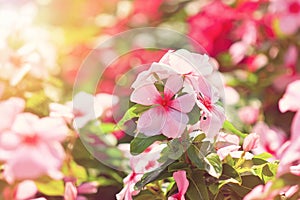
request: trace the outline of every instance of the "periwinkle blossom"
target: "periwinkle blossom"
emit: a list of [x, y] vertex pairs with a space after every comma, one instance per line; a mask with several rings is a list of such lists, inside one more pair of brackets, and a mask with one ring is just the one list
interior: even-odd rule
[[60, 170], [61, 165], [65, 155], [64, 150], [60, 143], [65, 139], [68, 133], [68, 129], [63, 119], [47, 117], [42, 118], [30, 113], [21, 113], [16, 116], [14, 121], [10, 130], [1, 135], [1, 141], [5, 141], [5, 144], [1, 145], [9, 156], [5, 161], [3, 176], [10, 183], [16, 180], [29, 179], [35, 179], [42, 175], [48, 175], [53, 178], [57, 179], [62, 177]]
[[219, 131], [222, 127], [225, 120], [225, 112], [223, 107], [218, 102], [220, 98], [218, 92], [218, 91], [215, 87], [211, 85], [202, 77], [198, 77], [192, 80], [192, 82], [195, 92], [195, 99], [197, 106], [201, 109], [200, 128], [202, 131], [206, 133], [207, 137], [212, 139]]
[[165, 64], [169, 66], [179, 74], [185, 75], [190, 74], [194, 74], [203, 76], [207, 76], [213, 72], [213, 68], [212, 64], [208, 55], [205, 54], [201, 55], [203, 54], [192, 53], [184, 49], [180, 49], [176, 51], [171, 50], [166, 53], [161, 59], [159, 63]]
[[74, 97], [72, 102], [68, 102], [64, 105], [56, 103], [52, 103], [49, 105], [50, 111], [50, 116], [55, 117], [61, 117], [65, 119], [69, 123], [73, 122], [74, 127], [78, 128], [82, 128], [90, 121], [96, 119], [101, 116], [108, 109], [114, 106], [118, 101], [117, 97], [109, 94], [103, 93], [96, 94], [95, 96], [91, 94], [84, 92], [78, 92]]
[[[144, 174], [148, 172], [152, 171], [161, 166], [161, 163], [157, 162], [160, 157], [161, 152], [166, 146], [167, 145], [163, 144], [154, 143], [149, 147], [142, 153], [138, 155], [134, 156], [130, 155], [125, 149], [125, 155], [129, 156], [129, 164], [132, 171], [128, 175], [128, 176], [123, 179], [124, 186], [122, 190], [116, 195], [116, 199], [119, 200], [133, 200], [132, 196], [138, 195], [140, 191], [135, 189], [134, 187], [137, 182], [140, 181]], [[124, 146], [123, 145], [122, 150], [124, 150]]]
[[193, 98], [193, 94], [185, 94], [181, 96], [176, 96], [177, 92], [182, 89], [183, 85], [183, 81], [182, 77], [178, 75], [175, 75], [168, 78], [164, 87], [164, 91], [160, 93], [157, 89], [154, 84], [150, 84], [144, 85], [135, 89], [131, 95], [130, 100], [133, 102], [146, 106], [151, 106], [151, 108], [143, 113], [141, 115], [137, 123], [137, 130], [145, 135], [150, 136], [162, 134], [170, 138], [176, 138], [180, 137], [186, 127], [188, 122], [188, 118], [187, 113], [191, 111], [195, 103]]

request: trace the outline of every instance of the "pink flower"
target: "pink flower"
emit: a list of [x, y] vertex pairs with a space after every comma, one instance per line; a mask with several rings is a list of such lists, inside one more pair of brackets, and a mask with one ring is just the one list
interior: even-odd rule
[[72, 182], [67, 182], [65, 185], [65, 187], [64, 200], [76, 200], [77, 194], [77, 190], [75, 186]]
[[247, 106], [245, 107], [244, 107], [240, 109], [239, 108], [238, 115], [239, 117], [243, 123], [248, 124], [250, 125], [255, 123], [257, 121], [259, 113], [259, 109], [257, 107], [251, 106]]
[[34, 197], [35, 195], [38, 191], [37, 187], [34, 182], [29, 180], [25, 180], [18, 184], [17, 190], [15, 194], [15, 198], [18, 199], [28, 199]]
[[258, 134], [260, 138], [259, 143], [257, 148], [252, 151], [256, 154], [259, 154], [265, 152], [267, 152], [271, 154], [276, 158], [278, 158], [280, 153], [279, 149], [280, 149], [287, 139], [286, 134], [282, 130], [275, 127], [270, 127], [266, 124], [263, 122], [259, 122], [254, 126], [252, 131]]
[[97, 192], [97, 184], [90, 182], [84, 183], [80, 185], [77, 188], [72, 182], [68, 181], [67, 183], [66, 181], [65, 187], [64, 200], [86, 200], [88, 199], [83, 196], [78, 195], [80, 194], [92, 194]]
[[68, 129], [62, 118], [53, 118], [49, 117], [39, 118], [37, 116], [30, 113], [22, 113], [17, 115], [12, 125], [11, 130], [7, 131], [1, 135], [1, 141], [6, 141], [1, 145], [9, 154], [4, 167], [4, 176], [8, 182], [12, 182], [17, 179], [33, 179], [46, 174], [54, 178], [61, 178], [61, 174], [59, 170], [60, 167], [64, 158], [64, 151], [60, 143], [64, 140], [68, 133]]
[[128, 176], [124, 178], [123, 182], [124, 184], [124, 188], [116, 195], [116, 199], [119, 200], [132, 200], [132, 196], [133, 196], [137, 195], [140, 191], [134, 189], [135, 184], [139, 181], [140, 181], [144, 174], [145, 173], [154, 170], [162, 164], [157, 161], [159, 160], [161, 151], [167, 146], [163, 144], [154, 143], [149, 147], [142, 153], [136, 156], [131, 156], [128, 149], [128, 153], [124, 148], [124, 144], [121, 150], [125, 152], [125, 155], [129, 155], [130, 157], [130, 166], [132, 170], [132, 171]]
[[257, 186], [242, 199], [245, 200], [273, 200], [274, 198], [279, 192], [278, 190], [276, 191], [270, 192], [270, 190], [272, 186], [272, 181], [271, 183], [270, 181], [265, 184], [267, 185], [259, 185]]
[[270, 7], [271, 10], [278, 15], [279, 19], [280, 30], [284, 33], [287, 34], [292, 34], [296, 32], [300, 26], [300, 1], [298, 0], [274, 0]]
[[172, 50], [167, 52], [161, 59], [159, 62], [168, 65], [174, 70], [178, 73], [183, 75], [190, 74], [195, 74], [204, 76], [208, 75], [212, 73], [213, 69], [212, 63], [210, 63], [208, 55], [205, 54], [203, 55], [195, 53], [192, 53], [184, 49], [180, 49], [176, 51]]
[[200, 120], [200, 129], [206, 133], [207, 134], [207, 138], [214, 138], [214, 137], [219, 131], [223, 125], [225, 118], [224, 108], [219, 105], [218, 104], [219, 97], [217, 89], [211, 85], [202, 77], [198, 77], [198, 78], [191, 79], [191, 82], [196, 92], [196, 103], [201, 110], [202, 114]]
[[232, 152], [238, 151], [240, 148], [239, 144], [240, 140], [238, 136], [221, 132], [217, 135], [215, 146], [217, 150], [217, 154], [218, 154], [221, 160], [222, 160]]
[[[284, 147], [280, 156], [280, 163], [277, 171], [277, 175], [279, 176], [287, 172], [295, 172], [298, 176], [299, 174], [300, 154], [299, 155], [300, 149], [299, 143], [300, 141], [299, 137], [300, 123], [300, 111], [298, 111], [294, 117], [292, 124], [291, 133], [291, 137], [290, 141], [286, 142], [286, 146], [285, 144]], [[297, 170], [294, 169], [297, 168]]]
[[259, 135], [255, 133], [250, 133], [249, 136], [248, 134], [244, 140], [243, 145], [243, 150], [247, 152], [252, 150], [253, 149], [257, 148], [259, 141]]
[[285, 112], [289, 110], [292, 111], [296, 111], [300, 110], [300, 105], [299, 101], [300, 97], [300, 80], [298, 80], [293, 82], [288, 85], [285, 93], [283, 97], [280, 99], [279, 104], [279, 108], [281, 112]]
[[18, 114], [22, 112], [25, 106], [25, 102], [24, 100], [19, 98], [11, 97], [10, 99], [0, 102], [0, 117], [1, 121], [0, 126], [0, 160], [5, 160], [10, 157], [10, 153], [9, 152], [5, 147], [5, 146], [11, 144], [9, 143], [14, 143], [14, 139], [8, 139], [10, 138], [4, 139], [5, 133], [10, 132], [10, 129], [17, 115]]
[[186, 113], [190, 112], [193, 108], [194, 104], [193, 94], [187, 94], [177, 97], [175, 96], [178, 91], [183, 87], [183, 80], [179, 75], [175, 75], [168, 78], [165, 85], [164, 90], [161, 95], [156, 88], [154, 84], [150, 84], [144, 85], [135, 89], [132, 94], [130, 98], [131, 101], [142, 105], [148, 106], [152, 106], [151, 108], [143, 113], [138, 120], [137, 127], [138, 131], [145, 134], [145, 135], [150, 136], [161, 134], [161, 133], [170, 138], [176, 138], [180, 137], [184, 130], [188, 121], [188, 117]]
[[68, 102], [64, 105], [56, 103], [52, 103], [49, 105], [50, 111], [50, 116], [55, 117], [61, 117], [65, 119], [69, 123], [74, 120], [73, 126], [77, 128], [81, 128], [85, 126], [89, 121], [96, 119], [101, 116], [108, 109], [114, 106], [118, 101], [117, 97], [109, 94], [103, 93], [97, 94], [96, 96], [83, 92], [78, 92], [74, 97], [73, 102]]
[[178, 190], [178, 193], [175, 194], [169, 197], [168, 200], [185, 200], [185, 196], [184, 196], [188, 188], [189, 184], [189, 183], [186, 176], [186, 171], [181, 170], [176, 172], [175, 173], [174, 171], [173, 176], [176, 182]]

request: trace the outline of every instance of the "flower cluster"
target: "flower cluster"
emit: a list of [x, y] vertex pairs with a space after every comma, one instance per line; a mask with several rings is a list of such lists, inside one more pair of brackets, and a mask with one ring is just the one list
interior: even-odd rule
[[300, 42], [300, 0], [207, 0], [203, 1], [163, 0], [112, 0], [108, 1], [36, 0], [0, 0], [0, 198], [5, 200], [52, 199], [78, 200], [87, 199], [116, 199], [120, 200], [143, 199], [193, 200], [224, 199], [266, 200], [270, 199], [300, 199], [300, 148], [298, 135], [300, 128], [300, 67], [299, 62]]

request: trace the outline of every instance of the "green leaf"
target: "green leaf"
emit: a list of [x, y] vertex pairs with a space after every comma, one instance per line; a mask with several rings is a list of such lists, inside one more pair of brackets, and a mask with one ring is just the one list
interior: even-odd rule
[[222, 178], [224, 178], [228, 179], [233, 178], [239, 182], [239, 184], [242, 184], [242, 179], [239, 173], [231, 166], [227, 164], [223, 164], [223, 167]]
[[122, 119], [118, 122], [117, 127], [122, 128], [126, 122], [134, 118], [139, 117], [140, 114], [145, 111], [149, 109], [150, 108], [149, 106], [145, 106], [138, 104], [136, 104], [134, 105], [127, 110]]
[[185, 170], [189, 169], [189, 165], [187, 163], [183, 162], [175, 162], [171, 164], [168, 166], [168, 172], [172, 172], [180, 170]]
[[273, 157], [270, 153], [265, 152], [254, 156], [254, 158], [256, 158], [266, 160]]
[[79, 184], [87, 180], [88, 177], [85, 168], [79, 165], [74, 161], [71, 161], [69, 164], [65, 163], [62, 168], [62, 172], [67, 176], [71, 176], [77, 178], [77, 183]]
[[196, 146], [192, 144], [188, 149], [187, 152], [188, 156], [191, 161], [197, 168], [201, 169], [205, 169], [205, 165], [204, 158], [205, 157]]
[[165, 171], [165, 170], [173, 161], [174, 160], [169, 160], [162, 165], [156, 169], [150, 172], [144, 174], [141, 180], [135, 184], [135, 187], [139, 190], [140, 190], [146, 185], [151, 182], [155, 180], [160, 180], [165, 178], [172, 177], [173, 173]]
[[146, 149], [152, 144], [156, 141], [162, 141], [168, 139], [165, 136], [161, 135], [159, 135], [148, 137], [140, 133], [131, 141], [130, 146], [130, 153], [134, 155], [136, 155], [142, 153]]
[[254, 166], [252, 167], [253, 173], [261, 178], [264, 182], [265, 183], [275, 178], [277, 169], [278, 168], [278, 164], [276, 163], [268, 163], [258, 166]]
[[186, 194], [190, 200], [207, 200], [209, 199], [208, 190], [206, 186], [204, 174], [204, 172], [202, 171], [196, 170], [198, 171], [193, 171], [189, 174], [188, 175], [189, 182], [189, 186]]
[[63, 196], [64, 194], [64, 182], [61, 180], [53, 180], [49, 178], [45, 177], [40, 179], [36, 181], [35, 182], [37, 187], [39, 191], [40, 192], [48, 196]]
[[201, 115], [199, 107], [195, 105], [190, 113], [188, 114], [189, 120], [188, 124], [196, 124], [199, 120]]
[[137, 196], [133, 196], [133, 200], [153, 200], [157, 199], [157, 198], [156, 194], [154, 194], [147, 190], [144, 190], [140, 192]]
[[232, 133], [240, 137], [244, 138], [248, 135], [244, 133], [243, 133], [236, 128], [234, 126], [232, 123], [226, 120], [223, 125], [223, 129], [224, 129], [231, 132]]
[[222, 163], [219, 157], [216, 153], [212, 153], [205, 157], [204, 159], [206, 163], [205, 168], [205, 170], [212, 176], [218, 178], [221, 176], [222, 172]]

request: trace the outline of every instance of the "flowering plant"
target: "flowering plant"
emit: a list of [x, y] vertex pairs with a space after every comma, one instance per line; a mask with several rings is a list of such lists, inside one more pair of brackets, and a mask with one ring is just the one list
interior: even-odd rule
[[[280, 164], [275, 160], [270, 160], [271, 154], [264, 152], [255, 155], [251, 152], [259, 146], [259, 135], [255, 133], [245, 134], [236, 129], [229, 121], [225, 121], [225, 115], [220, 96], [221, 92], [209, 81], [209, 77], [216, 72], [208, 56], [189, 52], [183, 49], [167, 52], [159, 62], [152, 63], [149, 69], [140, 73], [132, 85], [133, 91], [129, 100], [134, 103], [128, 110], [119, 125], [123, 125], [128, 120], [133, 119], [137, 120], [136, 132], [130, 144], [130, 164], [132, 172], [124, 180], [124, 189], [117, 195], [117, 199], [134, 199], [146, 198], [173, 199], [242, 199], [240, 198], [251, 199], [251, 195], [256, 195], [261, 185], [266, 183], [270, 184], [273, 179], [273, 185], [264, 190], [264, 198], [280, 198], [285, 194], [281, 191], [288, 191], [279, 184], [291, 182], [295, 184], [299, 178], [291, 174], [280, 173], [283, 168], [287, 168], [286, 164]], [[281, 107], [284, 107], [284, 102], [289, 101], [288, 93], [281, 101]]]
[[300, 38], [300, 0], [207, 0], [199, 1], [177, 0], [113, 0], [109, 1], [59, 0], [0, 0], [0, 200], [56, 199], [76, 200], [89, 199], [193, 199], [243, 199], [248, 200], [289, 199], [293, 200], [300, 199], [299, 180], [300, 159], [299, 154], [300, 104], [299, 44]]

